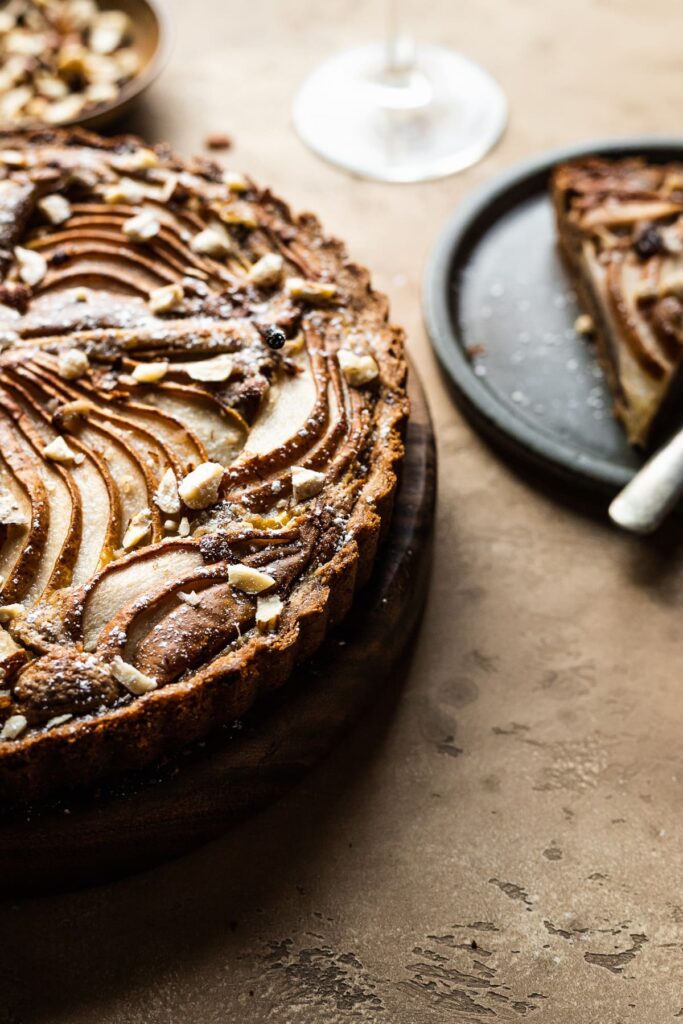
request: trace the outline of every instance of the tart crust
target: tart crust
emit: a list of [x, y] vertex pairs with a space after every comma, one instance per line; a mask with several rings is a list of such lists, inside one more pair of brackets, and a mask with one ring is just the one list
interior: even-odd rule
[[[243, 715], [259, 697], [285, 683], [297, 663], [312, 654], [370, 576], [379, 544], [390, 520], [408, 407], [402, 331], [388, 323], [387, 300], [372, 289], [367, 271], [348, 260], [343, 244], [324, 235], [311, 213], [295, 217], [278, 198], [205, 158], [182, 162], [167, 146], [148, 147], [134, 136], [106, 139], [83, 132], [40, 131], [27, 135], [3, 135], [0, 156], [0, 265], [0, 433], [3, 455], [0, 508], [5, 574], [0, 593], [3, 649], [0, 724], [13, 720], [0, 744], [0, 799], [24, 801], [148, 765]], [[67, 197], [71, 216], [57, 226], [41, 219], [38, 200], [49, 193]], [[43, 274], [27, 285], [17, 248], [43, 256]], [[277, 612], [257, 619], [256, 580]], [[63, 438], [70, 456], [48, 456], [53, 438]], [[355, 378], [343, 370], [343, 362], [364, 368]]]
[[652, 433], [681, 398], [683, 355], [683, 164], [654, 165], [638, 158], [618, 159], [587, 158], [559, 165], [552, 176], [551, 189], [561, 247], [582, 304], [591, 317], [600, 359], [612, 393], [616, 416], [622, 421], [631, 444], [646, 446]]

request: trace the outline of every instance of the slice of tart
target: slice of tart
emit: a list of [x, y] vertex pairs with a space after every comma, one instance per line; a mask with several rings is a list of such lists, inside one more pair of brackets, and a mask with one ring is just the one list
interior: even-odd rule
[[633, 444], [645, 447], [652, 432], [681, 401], [683, 380], [683, 164], [653, 165], [641, 159], [606, 159], [590, 158], [567, 163], [555, 169], [551, 184], [561, 247], [574, 279], [579, 296], [592, 322], [598, 350], [613, 396], [615, 411]]
[[155, 762], [160, 756], [243, 714], [260, 694], [285, 682], [296, 662], [319, 646], [328, 625], [344, 615], [372, 568], [378, 541], [389, 522], [407, 410], [402, 332], [387, 322], [387, 302], [310, 214], [295, 218], [271, 193], [205, 159], [182, 162], [165, 146], [150, 148], [135, 138], [106, 139], [83, 133], [43, 131], [0, 138], [0, 797], [24, 799]]

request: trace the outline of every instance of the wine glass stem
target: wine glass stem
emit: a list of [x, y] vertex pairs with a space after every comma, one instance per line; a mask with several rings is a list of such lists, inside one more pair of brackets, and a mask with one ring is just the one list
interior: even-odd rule
[[387, 29], [386, 50], [387, 72], [393, 75], [405, 74], [413, 68], [415, 47], [412, 37], [404, 28], [403, 7], [403, 0], [387, 0]]

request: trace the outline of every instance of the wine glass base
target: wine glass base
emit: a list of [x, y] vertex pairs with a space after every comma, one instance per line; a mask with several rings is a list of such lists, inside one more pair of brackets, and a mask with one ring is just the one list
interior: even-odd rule
[[294, 127], [303, 141], [318, 155], [358, 176], [388, 182], [406, 183], [439, 178], [459, 171], [479, 161], [500, 138], [507, 121], [507, 102], [501, 87], [485, 70], [456, 51], [436, 46], [418, 47], [413, 70], [388, 74], [386, 68], [386, 47], [378, 43], [345, 51], [325, 61], [306, 78], [296, 95], [293, 107]]

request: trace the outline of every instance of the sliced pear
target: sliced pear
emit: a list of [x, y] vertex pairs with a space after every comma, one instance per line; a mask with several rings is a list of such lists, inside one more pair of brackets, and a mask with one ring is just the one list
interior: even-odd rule
[[281, 373], [271, 387], [267, 401], [254, 423], [245, 447], [244, 455], [257, 454], [273, 451], [282, 445], [294, 434], [304, 426], [315, 405], [317, 394], [316, 385], [308, 358], [305, 352], [293, 360], [300, 371], [295, 377]]
[[148, 548], [139, 555], [133, 555], [118, 561], [94, 579], [86, 594], [82, 617], [82, 636], [85, 645], [95, 641], [108, 622], [123, 608], [128, 606], [153, 589], [201, 568], [204, 564], [198, 545], [191, 542], [169, 541], [155, 548]]
[[207, 453], [208, 460], [230, 466], [244, 446], [246, 439], [245, 425], [238, 415], [228, 410], [213, 396], [197, 388], [175, 384], [165, 384], [147, 390], [141, 400], [146, 404], [166, 410], [198, 437]]

